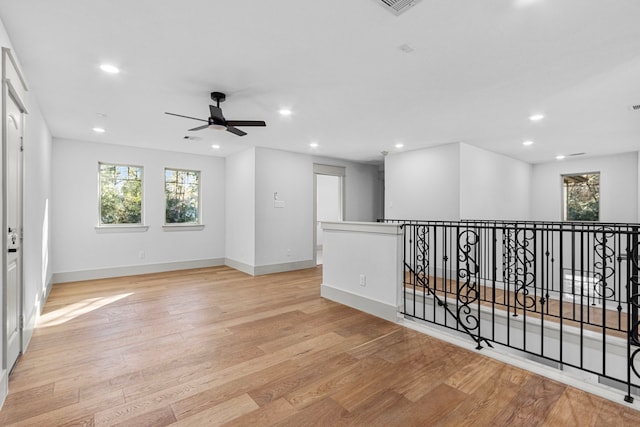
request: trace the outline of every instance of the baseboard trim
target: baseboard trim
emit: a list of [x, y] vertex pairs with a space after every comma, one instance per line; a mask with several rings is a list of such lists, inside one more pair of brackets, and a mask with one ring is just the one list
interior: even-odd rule
[[310, 268], [315, 267], [316, 265], [313, 260], [307, 260], [305, 261], [300, 261], [288, 263], [257, 266], [255, 268], [255, 275], [263, 275], [284, 272], [292, 271]]
[[49, 280], [46, 286], [41, 295], [42, 299], [41, 301], [42, 301], [40, 310], [41, 312], [47, 300], [52, 288], [53, 282], [53, 275]]
[[0, 380], [0, 407], [1, 409], [3, 405], [8, 394], [8, 373], [6, 369], [2, 369], [1, 373], [0, 374], [1, 375]]
[[359, 310], [376, 316], [392, 322], [397, 322], [397, 314], [398, 310], [395, 306], [379, 301], [336, 288], [330, 285], [323, 283], [321, 286], [321, 295], [322, 297]]
[[[22, 332], [22, 348], [21, 350], [23, 354], [26, 352], [28, 346], [36, 327], [36, 323], [38, 318], [40, 314], [41, 308], [36, 307], [33, 307], [31, 314], [27, 317], [25, 315], [25, 321], [24, 326]], [[44, 306], [45, 301], [41, 301], [39, 305], [40, 307]]]
[[223, 264], [227, 266], [247, 274], [254, 276], [255, 272], [254, 271], [255, 267], [232, 259], [226, 258], [225, 259]]
[[292, 271], [315, 267], [315, 264], [313, 260], [300, 261], [288, 263], [257, 266], [252, 266], [232, 259], [226, 258], [225, 261], [225, 265], [250, 275], [255, 276]]
[[209, 259], [185, 261], [142, 265], [99, 269], [70, 272], [54, 273], [52, 279], [52, 284], [89, 280], [144, 274], [199, 268], [212, 267], [225, 265], [225, 259], [220, 258]]

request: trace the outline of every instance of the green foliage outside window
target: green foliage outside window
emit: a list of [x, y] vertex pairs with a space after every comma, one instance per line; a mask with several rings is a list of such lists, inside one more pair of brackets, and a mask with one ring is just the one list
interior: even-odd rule
[[142, 167], [132, 166], [108, 164], [99, 163], [100, 187], [100, 225], [126, 224], [142, 224]]
[[199, 224], [199, 190], [200, 172], [196, 171], [165, 169], [165, 196], [166, 202], [165, 219], [165, 223], [169, 224], [190, 223]]
[[573, 221], [599, 221], [599, 199], [600, 195], [599, 188], [600, 173], [593, 173], [591, 174], [571, 175], [567, 175], [563, 177], [566, 198], [565, 203], [566, 220]]

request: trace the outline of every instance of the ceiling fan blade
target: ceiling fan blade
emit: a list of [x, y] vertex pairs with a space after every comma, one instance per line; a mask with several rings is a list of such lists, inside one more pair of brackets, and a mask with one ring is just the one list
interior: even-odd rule
[[211, 105], [210, 106], [210, 113], [212, 118], [218, 118], [222, 120], [223, 121], [225, 120], [223, 114], [222, 115], [222, 110], [218, 107]]
[[173, 113], [165, 112], [165, 114], [170, 115], [186, 118], [201, 121], [208, 122], [208, 120], [196, 118], [188, 116], [177, 114]]
[[189, 129], [187, 130], [190, 131], [196, 131], [208, 128], [209, 127], [208, 123], [207, 125], [200, 126], [195, 128]]
[[243, 136], [247, 134], [247, 133], [232, 126], [227, 126], [226, 131], [227, 129], [227, 131], [239, 136]]
[[230, 126], [266, 126], [266, 123], [263, 121], [257, 121], [237, 120], [230, 120], [226, 123]]

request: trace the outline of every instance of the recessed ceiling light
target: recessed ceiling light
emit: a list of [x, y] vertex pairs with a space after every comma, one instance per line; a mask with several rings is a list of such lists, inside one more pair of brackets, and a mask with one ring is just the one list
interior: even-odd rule
[[120, 72], [119, 68], [109, 64], [102, 64], [101, 66], [100, 64], [100, 69], [105, 72], [111, 74], [116, 74]]
[[545, 116], [541, 114], [533, 114], [535, 115], [531, 115], [529, 118], [530, 121], [538, 121], [542, 120]]
[[527, 140], [521, 143], [525, 146], [529, 146], [533, 144], [535, 142], [531, 140]]
[[292, 111], [288, 109], [282, 109], [278, 112], [283, 116], [290, 116], [292, 113]]
[[556, 158], [558, 160], [562, 160], [566, 157], [563, 155], [557, 155]]
[[92, 130], [97, 133], [105, 133], [105, 129], [103, 128], [98, 127], [94, 127]]
[[316, 148], [320, 145], [318, 143], [312, 142], [314, 143], [310, 143], [309, 146], [312, 148]]
[[395, 148], [399, 149], [404, 147], [404, 144], [402, 143], [396, 143], [395, 146]]
[[213, 144], [211, 147], [214, 149], [220, 149], [220, 145], [216, 144]]

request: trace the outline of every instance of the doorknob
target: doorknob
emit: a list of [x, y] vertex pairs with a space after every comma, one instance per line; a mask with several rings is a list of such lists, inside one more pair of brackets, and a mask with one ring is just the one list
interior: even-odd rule
[[16, 228], [8, 227], [8, 251], [9, 253], [13, 253], [18, 251], [18, 235], [16, 231]]

